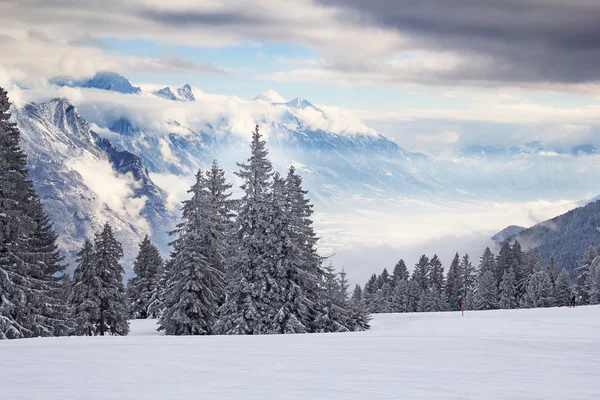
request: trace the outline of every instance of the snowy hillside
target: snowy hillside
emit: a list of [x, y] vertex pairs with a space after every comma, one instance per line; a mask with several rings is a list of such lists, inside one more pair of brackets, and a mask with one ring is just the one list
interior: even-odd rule
[[[22, 135], [22, 145], [27, 153], [31, 177], [59, 236], [61, 248], [67, 252], [67, 262], [71, 260], [85, 238], [91, 238], [106, 221], [118, 228], [118, 236], [125, 246], [126, 258], [132, 258], [139, 242], [147, 234], [151, 234], [158, 225], [163, 229], [171, 223], [173, 218], [165, 207], [166, 194], [152, 182], [141, 158], [131, 153], [115, 149], [110, 142], [99, 138], [85, 119], [81, 117], [73, 105], [63, 99], [56, 99], [43, 103], [31, 103], [14, 113]], [[165, 243], [157, 238], [158, 243]]]
[[600, 347], [600, 306], [589, 307], [479, 312], [448, 313], [398, 314], [377, 315], [372, 322], [372, 330], [362, 333], [260, 336], [163, 337], [155, 335], [151, 321], [133, 321], [131, 337], [86, 337], [0, 341], [0, 375], [3, 379], [2, 397], [13, 400], [41, 398], [48, 400], [75, 400], [83, 396], [89, 400], [128, 399], [268, 399], [345, 399], [461, 399], [484, 400], [567, 399], [592, 400], [600, 397]]

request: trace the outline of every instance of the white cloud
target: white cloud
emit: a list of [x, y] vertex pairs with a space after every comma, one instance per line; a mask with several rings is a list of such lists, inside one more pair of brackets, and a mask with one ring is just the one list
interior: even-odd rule
[[[134, 198], [134, 190], [138, 184], [130, 175], [120, 175], [115, 172], [110, 163], [106, 160], [102, 160], [82, 157], [68, 160], [66, 163], [67, 167], [77, 172], [81, 175], [83, 182], [91, 191], [97, 195], [99, 201], [109, 207], [118, 215], [124, 215], [134, 219], [139, 227], [145, 230], [149, 230], [149, 224], [140, 214], [146, 203], [146, 197]], [[99, 209], [97, 214], [101, 214], [103, 210]]]

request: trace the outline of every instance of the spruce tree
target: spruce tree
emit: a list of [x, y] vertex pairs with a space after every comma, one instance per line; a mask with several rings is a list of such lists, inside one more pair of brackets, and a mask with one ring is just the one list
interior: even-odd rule
[[196, 181], [189, 191], [192, 195], [191, 199], [184, 201], [182, 211], [182, 221], [171, 234], [178, 236], [173, 243], [173, 259], [168, 271], [167, 288], [164, 294], [164, 309], [159, 322], [159, 330], [164, 330], [166, 335], [205, 335], [213, 333], [224, 288], [224, 277], [222, 269], [225, 244], [225, 237], [219, 226], [221, 221], [215, 206], [212, 202], [207, 180], [200, 169], [196, 175]]
[[164, 268], [163, 264], [163, 260], [157, 247], [146, 236], [139, 246], [139, 251], [134, 263], [134, 272], [136, 276], [130, 279], [128, 283], [127, 291], [129, 299], [129, 308], [132, 317], [136, 319], [157, 318], [159, 314], [159, 310], [155, 307], [153, 307], [151, 302], [153, 294], [157, 291]]
[[446, 297], [448, 301], [449, 309], [455, 311], [460, 310], [461, 305], [461, 301], [463, 297], [461, 290], [462, 286], [460, 276], [460, 257], [458, 253], [456, 253], [448, 271], [446, 282]]
[[[309, 301], [303, 288], [304, 280], [303, 272], [304, 262], [299, 242], [294, 239], [295, 230], [292, 221], [294, 217], [290, 211], [289, 197], [286, 193], [285, 181], [276, 172], [273, 177], [272, 189], [270, 195], [270, 207], [268, 217], [270, 224], [268, 231], [270, 235], [268, 240], [269, 248], [265, 259], [273, 263], [273, 267], [276, 271], [275, 280], [270, 283], [274, 294], [270, 296], [272, 302], [264, 317], [270, 324], [269, 333], [305, 333], [309, 331], [310, 316], [309, 311]], [[347, 282], [344, 282], [343, 289], [347, 297]], [[345, 280], [345, 274], [342, 270], [342, 275]]]
[[444, 269], [442, 263], [436, 253], [430, 261], [429, 286], [436, 289], [436, 293], [440, 294], [443, 290], [445, 285], [444, 273]]
[[393, 280], [396, 285], [400, 280], [407, 281], [409, 278], [409, 272], [407, 268], [406, 264], [402, 258], [395, 266], [393, 273]]
[[479, 270], [479, 275], [481, 276], [490, 270], [495, 277], [496, 269], [496, 264], [495, 257], [490, 248], [488, 246], [484, 252], [480, 259]]
[[322, 281], [320, 301], [322, 302], [321, 309], [322, 311], [317, 322], [318, 332], [347, 332], [351, 331], [353, 327], [351, 311], [347, 305], [347, 300], [344, 296], [344, 290], [332, 264], [330, 263], [325, 267]]
[[569, 283], [569, 276], [568, 272], [563, 268], [558, 275], [555, 282], [554, 297], [554, 305], [560, 307], [569, 305], [569, 299], [572, 293], [572, 289]]
[[600, 257], [596, 257], [596, 258], [592, 263], [590, 267], [587, 281], [589, 304], [594, 305], [600, 304]]
[[580, 300], [580, 304], [589, 304], [589, 292], [588, 281], [590, 268], [595, 259], [599, 256], [598, 252], [594, 246], [590, 246], [585, 253], [581, 262], [580, 261], [580, 266], [577, 270], [577, 294]]
[[62, 279], [58, 274], [64, 269], [56, 245], [56, 235], [28, 176], [26, 164], [26, 155], [20, 147], [20, 133], [15, 123], [9, 121], [11, 116], [9, 99], [5, 90], [0, 87], [0, 339], [40, 336], [57, 336], [66, 334], [69, 328], [66, 314], [67, 310], [63, 295]]
[[502, 303], [502, 308], [509, 309], [513, 309], [518, 307], [517, 291], [516, 286], [517, 286], [516, 277], [513, 269], [511, 268], [505, 272], [501, 280], [499, 292], [500, 292], [500, 300]]
[[69, 301], [71, 319], [73, 320], [74, 326], [73, 334], [80, 336], [86, 335], [91, 336], [99, 334], [100, 308], [100, 292], [102, 288], [102, 283], [99, 276], [96, 272], [95, 261], [96, 257], [93, 245], [90, 240], [86, 240], [82, 248], [77, 254], [77, 266], [74, 271], [72, 292]]
[[120, 259], [124, 256], [121, 244], [115, 238], [111, 227], [107, 222], [100, 233], [96, 234], [95, 239], [94, 265], [96, 274], [100, 281], [100, 286], [98, 295], [99, 299], [99, 323], [98, 331], [101, 336], [107, 333], [114, 335], [119, 335], [123, 336], [129, 334], [128, 311], [127, 298], [123, 280], [124, 270], [120, 263]]
[[303, 189], [301, 176], [297, 174], [295, 169], [292, 165], [288, 171], [285, 182], [285, 190], [290, 226], [290, 240], [294, 243], [296, 251], [299, 251], [299, 261], [297, 275], [298, 280], [296, 284], [304, 291], [305, 306], [308, 312], [303, 318], [306, 318], [301, 322], [311, 331], [317, 330], [314, 323], [318, 318], [320, 312], [319, 305], [319, 286], [323, 275], [322, 258], [317, 252], [318, 237], [314, 231], [312, 218], [313, 206], [307, 198], [308, 192]]
[[527, 284], [526, 291], [521, 301], [521, 305], [526, 308], [549, 307], [554, 306], [554, 297], [553, 290], [549, 274], [545, 271], [539, 271], [532, 274]]
[[425, 255], [422, 255], [416, 265], [412, 275], [412, 280], [416, 282], [419, 286], [424, 293], [429, 287], [430, 262], [429, 258]]
[[273, 175], [271, 162], [267, 159], [268, 151], [257, 125], [251, 141], [251, 155], [246, 164], [238, 164], [240, 171], [235, 174], [244, 182], [241, 187], [244, 192], [236, 219], [235, 247], [228, 278], [227, 294], [217, 326], [218, 332], [225, 334], [252, 334], [271, 333], [271, 328], [265, 317], [277, 300], [279, 293], [272, 285], [278, 280], [271, 261], [267, 256], [269, 252], [269, 241], [271, 237], [269, 215], [269, 191]]
[[479, 275], [475, 295], [475, 307], [479, 310], [489, 310], [497, 308], [498, 300], [498, 294], [495, 280], [493, 274], [493, 269], [486, 266], [486, 269], [484, 273]]
[[365, 304], [366, 309], [371, 313], [376, 313], [376, 300], [377, 286], [376, 288], [377, 280], [377, 275], [373, 273], [365, 285], [363, 293]]
[[365, 306], [362, 296], [362, 289], [360, 285], [356, 285], [352, 295], [350, 309], [351, 307], [351, 318], [354, 323], [353, 330], [356, 331], [362, 331], [366, 330], [370, 328], [369, 323], [370, 318]]
[[468, 254], [465, 254], [462, 259], [460, 266], [460, 293], [466, 301], [467, 296], [469, 293], [473, 294], [475, 286], [476, 280], [476, 272], [474, 267], [471, 262]]

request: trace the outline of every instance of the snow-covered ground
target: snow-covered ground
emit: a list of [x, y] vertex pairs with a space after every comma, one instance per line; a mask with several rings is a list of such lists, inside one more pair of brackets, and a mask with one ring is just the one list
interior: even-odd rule
[[484, 312], [450, 313], [377, 315], [372, 322], [372, 330], [364, 333], [241, 337], [164, 337], [154, 331], [154, 321], [134, 321], [130, 337], [58, 338], [0, 341], [0, 398], [8, 400], [37, 399], [43, 400], [150, 399], [170, 400], [327, 399], [471, 399], [475, 400], [500, 399], [560, 399], [595, 400], [600, 398], [600, 307], [581, 307], [574, 309], [565, 308]]

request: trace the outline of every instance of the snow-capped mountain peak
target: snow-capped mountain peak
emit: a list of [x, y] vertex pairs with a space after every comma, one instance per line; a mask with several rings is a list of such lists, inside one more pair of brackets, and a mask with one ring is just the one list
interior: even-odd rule
[[96, 73], [92, 78], [79, 80], [62, 77], [52, 78], [50, 82], [59, 86], [90, 88], [101, 89], [127, 94], [137, 94], [141, 92], [140, 88], [133, 85], [131, 81], [118, 73], [106, 71]]
[[176, 89], [176, 95], [170, 87], [165, 87], [159, 90], [152, 92], [155, 96], [163, 98], [167, 100], [176, 101], [195, 101], [195, 97], [189, 84], [186, 84], [179, 88]]
[[182, 87], [177, 89], [177, 93], [180, 99], [188, 101], [195, 101], [195, 97], [189, 84], [184, 84]]

